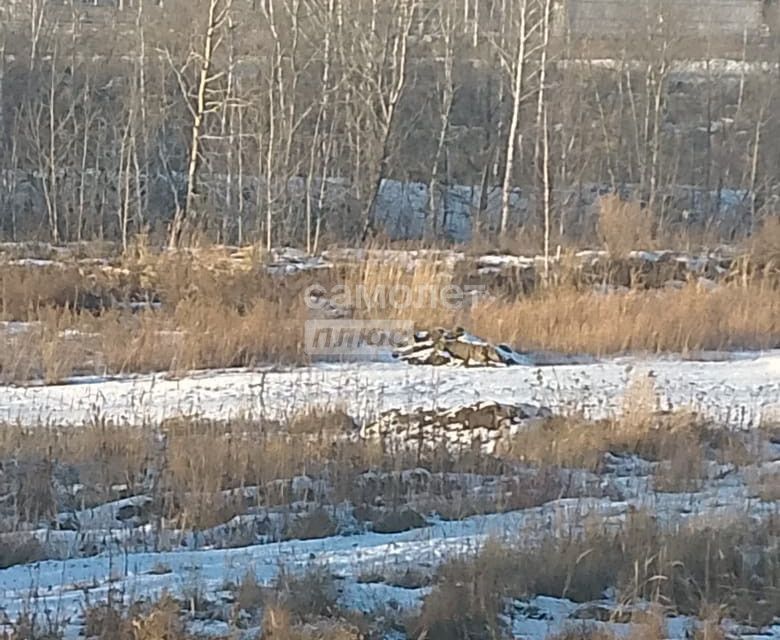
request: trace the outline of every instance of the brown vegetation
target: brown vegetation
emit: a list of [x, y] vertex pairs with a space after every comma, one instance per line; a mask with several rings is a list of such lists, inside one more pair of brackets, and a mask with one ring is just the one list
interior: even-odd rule
[[[570, 598], [578, 603], [598, 600], [607, 587], [617, 587], [621, 604], [628, 607], [638, 600], [655, 603], [675, 612], [697, 616], [717, 606], [717, 615], [759, 625], [768, 624], [779, 612], [780, 576], [776, 553], [755, 554], [776, 544], [777, 523], [771, 520], [756, 528], [741, 523], [718, 528], [705, 526], [684, 528], [675, 533], [662, 532], [653, 520], [640, 513], [634, 515], [616, 534], [597, 528], [570, 538], [548, 538], [528, 548], [527, 540], [514, 543], [489, 542], [476, 557], [451, 560], [440, 569], [433, 592], [426, 599], [420, 616], [413, 624], [414, 634], [426, 632], [431, 639], [470, 638], [476, 633], [502, 638], [502, 624], [499, 619], [505, 598], [524, 598], [539, 594]], [[562, 638], [603, 637], [579, 633], [575, 628]], [[746, 554], [756, 561], [745, 564]]]
[[651, 249], [653, 244], [653, 217], [652, 213], [642, 209], [637, 201], [624, 201], [617, 195], [611, 195], [600, 198], [599, 203], [598, 231], [602, 243], [612, 255], [624, 255], [632, 250], [645, 249]]
[[579, 468], [599, 471], [605, 453], [617, 455], [635, 455], [647, 461], [659, 463], [660, 482], [671, 488], [677, 478], [676, 491], [693, 486], [702, 478], [704, 463], [708, 458], [740, 465], [747, 464], [757, 457], [750, 452], [760, 447], [764, 437], [754, 434], [724, 434], [722, 428], [683, 408], [673, 411], [658, 410], [656, 393], [651, 378], [640, 377], [630, 383], [624, 397], [620, 417], [589, 422], [575, 416], [558, 416], [522, 431], [507, 447], [505, 455], [534, 465]]
[[[58, 383], [72, 375], [161, 371], [179, 374], [194, 369], [305, 362], [303, 323], [315, 312], [306, 307], [305, 289], [314, 282], [327, 290], [340, 283], [350, 292], [367, 291], [369, 300], [355, 295], [341, 311], [351, 317], [412, 320], [420, 328], [461, 325], [495, 343], [507, 343], [520, 350], [551, 350], [565, 353], [690, 352], [709, 349], [770, 348], [780, 344], [780, 300], [776, 269], [770, 260], [763, 269], [751, 267], [750, 257], [739, 263], [741, 272], [712, 288], [692, 281], [677, 288], [647, 288], [640, 279], [634, 288], [610, 291], [611, 269], [605, 266], [604, 291], [595, 289], [578, 267], [557, 266], [554, 286], [533, 285], [530, 294], [501, 279], [488, 297], [469, 299], [454, 309], [443, 303], [441, 292], [449, 285], [467, 285], [470, 276], [434, 256], [411, 265], [373, 260], [294, 275], [273, 275], [253, 259], [235, 264], [216, 251], [130, 258], [111, 267], [101, 264], [34, 266], [10, 266], [0, 271], [0, 320], [27, 323], [0, 327], [0, 381], [7, 383], [41, 382]], [[382, 293], [405, 290], [415, 292], [409, 305], [382, 304]]]
[[[421, 457], [413, 453], [390, 456], [382, 451], [381, 443], [355, 439], [351, 433], [332, 429], [333, 424], [341, 425], [345, 415], [339, 409], [330, 414], [319, 409], [321, 431], [316, 431], [313, 421], [300, 433], [295, 416], [290, 423], [246, 419], [224, 422], [177, 418], [160, 427], [112, 425], [97, 418], [95, 423], [61, 429], [44, 426], [5, 425], [0, 432], [0, 460], [13, 460], [1, 489], [17, 497], [4, 511], [16, 528], [27, 523], [50, 522], [58, 511], [87, 508], [130, 495], [147, 495], [151, 499], [138, 515], [160, 527], [186, 530], [208, 530], [256, 507], [284, 510], [293, 502], [306, 503], [306, 511], [286, 516], [281, 527], [268, 530], [283, 539], [312, 539], [339, 533], [335, 506], [347, 501], [356, 508], [355, 516], [376, 532], [390, 533], [426, 526], [426, 515], [434, 513], [445, 520], [533, 507], [564, 497], [601, 494], [595, 486], [568, 486], [560, 469], [586, 469], [600, 474], [610, 457], [635, 455], [653, 464], [655, 489], [674, 492], [696, 490], [707, 478], [710, 463], [731, 463], [751, 473], [746, 479], [756, 495], [765, 500], [773, 500], [773, 475], [753, 467], [768, 435], [763, 431], [728, 434], [688, 412], [657, 413], [652, 389], [644, 380], [631, 386], [621, 418], [591, 422], [575, 417], [554, 417], [524, 429], [492, 457], [476, 451], [458, 455], [437, 449]], [[445, 478], [446, 473], [479, 474], [492, 477], [496, 490], [473, 495]], [[9, 538], [5, 558], [32, 557], [26, 546], [17, 549], [18, 538]], [[258, 532], [237, 530], [229, 546], [252, 544]], [[420, 479], [407, 478], [403, 470], [424, 466]], [[72, 495], [67, 486], [82, 487]]]
[[[582, 602], [600, 599], [606, 588], [614, 588], [622, 608], [613, 618], [635, 626], [631, 639], [664, 638], [662, 613], [684, 613], [706, 621], [697, 632], [709, 640], [719, 636], [721, 619], [731, 618], [760, 627], [780, 614], [780, 566], [777, 562], [777, 517], [770, 515], [761, 522], [698, 518], [670, 531], [651, 514], [639, 510], [622, 523], [590, 518], [572, 529], [488, 542], [475, 557], [458, 557], [429, 572], [383, 567], [359, 577], [360, 582], [380, 582], [408, 589], [432, 587], [420, 613], [407, 623], [409, 637], [442, 640], [506, 637], [500, 617], [508, 600], [548, 594]], [[387, 503], [405, 499], [402, 482], [371, 494], [361, 494], [357, 480], [366, 469], [407, 470], [412, 460], [388, 459], [371, 446], [337, 439], [344, 413], [308, 412], [305, 430], [290, 424], [242, 421], [226, 424], [181, 419], [169, 422], [162, 429], [117, 427], [102, 423], [60, 430], [6, 425], [0, 432], [0, 460], [28, 461], [43, 458], [68, 466], [70, 475], [88, 486], [94, 504], [113, 496], [110, 484], [126, 483], [131, 494], [145, 489], [141, 478], [151, 470], [159, 475], [159, 493], [154, 494], [163, 517], [177, 520], [182, 527], [199, 528], [222, 522], [248, 505], [220, 492], [255, 485], [267, 488], [260, 501], [266, 504], [291, 502], [290, 486], [276, 482], [304, 472], [313, 478], [327, 477], [335, 489], [333, 501], [352, 500], [356, 505], [380, 497]], [[690, 414], [657, 414], [652, 384], [644, 378], [633, 384], [626, 396], [623, 421], [590, 423], [556, 418], [517, 437], [525, 462], [537, 466], [540, 479], [557, 466], [579, 466], [597, 471], [604, 454], [636, 454], [652, 461], [669, 462], [680, 458], [749, 459], [745, 452], [753, 436], [766, 437], [767, 433], [725, 436]], [[239, 584], [232, 586], [231, 614], [263, 622], [263, 638], [270, 640], [357, 640], [388, 620], [365, 619], [342, 610], [338, 602], [338, 581], [323, 567], [313, 565], [302, 573], [282, 570], [272, 585], [261, 585], [250, 568]], [[115, 603], [90, 606], [85, 614], [86, 637], [138, 640], [183, 640], [189, 638], [184, 622], [193, 611], [205, 614], [213, 606], [197, 583], [184, 585], [188, 596], [181, 602], [167, 596], [158, 603], [137, 603], [127, 608]], [[512, 461], [520, 456], [509, 451], [501, 460], [451, 460], [439, 454], [427, 462], [432, 470], [480, 471], [503, 466], [507, 480], [513, 480]], [[330, 506], [321, 504], [283, 534], [301, 539], [334, 534]], [[42, 559], [40, 546], [0, 548], [4, 566]], [[602, 626], [571, 624], [561, 638], [611, 638]], [[517, 508], [533, 499], [538, 488], [520, 481], [504, 507]], [[55, 469], [45, 468], [31, 495], [46, 494]], [[698, 478], [698, 468], [681, 467], [684, 488]], [[660, 613], [656, 617], [632, 606], [639, 601], [653, 604]], [[548, 500], [561, 496], [561, 486], [549, 486]], [[323, 433], [317, 436], [313, 417], [322, 421]], [[45, 638], [32, 631], [12, 637]], [[166, 433], [164, 456], [160, 451], [160, 432]], [[151, 570], [162, 575], [171, 570], [159, 565]], [[402, 506], [389, 513], [404, 514]]]
[[631, 351], [654, 353], [668, 351], [683, 353], [696, 350], [775, 347], [780, 337], [780, 299], [775, 288], [758, 283], [745, 286], [729, 286], [706, 292], [692, 284], [678, 290], [629, 291], [603, 294], [572, 289], [559, 289], [511, 302], [490, 302], [472, 309], [472, 330], [485, 338], [515, 345], [521, 349], [549, 349], [567, 353], [592, 353], [601, 355]]
[[88, 609], [85, 614], [85, 635], [96, 640], [189, 640], [193, 637], [185, 632], [180, 603], [171, 597], [166, 595], [151, 605], [138, 603], [125, 610], [120, 606], [113, 606], [109, 604], [102, 604]]

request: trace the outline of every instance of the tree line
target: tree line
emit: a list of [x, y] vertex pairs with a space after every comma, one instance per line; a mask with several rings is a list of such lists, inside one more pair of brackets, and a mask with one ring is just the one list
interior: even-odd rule
[[[549, 251], [550, 240], [591, 234], [593, 194], [615, 190], [639, 201], [660, 231], [674, 232], [676, 225], [721, 225], [726, 236], [748, 232], [762, 216], [774, 214], [780, 173], [780, 150], [773, 142], [778, 134], [779, 50], [772, 37], [691, 36], [691, 29], [652, 11], [639, 12], [631, 37], [571, 33], [564, 15], [566, 3], [549, 0], [124, 0], [111, 7], [29, 0], [2, 5], [0, 36], [0, 236], [6, 240], [43, 239], [56, 242], [109, 238], [126, 246], [135, 233], [154, 233], [173, 247], [203, 235], [220, 242], [292, 243], [314, 251], [326, 240], [357, 242], [383, 233], [376, 206], [387, 179], [421, 185], [426, 237], [444, 236], [451, 185], [471, 185], [478, 196], [471, 205], [472, 228], [489, 236], [534, 228]], [[728, 204], [740, 213], [725, 226], [720, 215]]]

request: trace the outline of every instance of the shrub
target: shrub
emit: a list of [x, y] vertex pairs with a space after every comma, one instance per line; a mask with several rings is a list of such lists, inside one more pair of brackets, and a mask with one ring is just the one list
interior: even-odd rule
[[289, 614], [295, 622], [304, 622], [323, 616], [332, 616], [337, 610], [337, 590], [332, 576], [325, 567], [311, 566], [303, 573], [297, 574], [281, 569], [269, 593], [269, 597], [266, 604], [277, 609], [281, 609]]
[[9, 533], [0, 535], [0, 569], [6, 569], [17, 565], [37, 562], [45, 558], [45, 551], [43, 546], [39, 540], [32, 534], [17, 533]]
[[374, 522], [372, 526], [372, 530], [377, 533], [386, 534], [401, 533], [413, 529], [428, 526], [425, 518], [414, 510], [406, 508], [401, 508], [380, 515]]
[[614, 255], [625, 255], [630, 251], [636, 249], [650, 249], [652, 242], [653, 218], [650, 212], [642, 208], [638, 202], [622, 200], [618, 195], [609, 195], [599, 198], [599, 213], [598, 226], [599, 236], [609, 252]]
[[294, 516], [285, 528], [283, 534], [283, 539], [293, 539], [304, 540], [324, 538], [336, 535], [338, 528], [337, 524], [327, 509], [320, 507], [304, 514]]

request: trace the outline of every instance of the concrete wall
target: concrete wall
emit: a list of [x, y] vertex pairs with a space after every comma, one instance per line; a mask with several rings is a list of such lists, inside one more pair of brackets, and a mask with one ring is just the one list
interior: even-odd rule
[[671, 35], [741, 35], [745, 32], [755, 35], [761, 32], [764, 19], [762, 12], [764, 0], [559, 0], [556, 15], [556, 31], [561, 34], [568, 32], [573, 34], [594, 36], [609, 35], [619, 36], [631, 33], [644, 33], [651, 24], [661, 33], [665, 32]]

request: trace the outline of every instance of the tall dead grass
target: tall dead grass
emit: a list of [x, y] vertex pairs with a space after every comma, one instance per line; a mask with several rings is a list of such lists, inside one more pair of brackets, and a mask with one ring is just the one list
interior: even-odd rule
[[0, 335], [0, 382], [15, 383], [38, 380], [48, 384], [59, 383], [76, 374], [113, 374], [161, 371], [180, 373], [196, 369], [253, 366], [260, 363], [289, 363], [302, 362], [305, 312], [302, 300], [295, 298], [286, 303], [260, 300], [244, 311], [205, 301], [182, 300], [168, 313], [146, 312], [130, 316], [116, 311], [108, 311], [98, 317], [84, 316], [68, 309], [48, 310], [38, 315], [37, 320], [14, 335]]
[[452, 307], [447, 288], [461, 283], [463, 277], [440, 252], [407, 262], [374, 259], [320, 271], [281, 276], [268, 273], [260, 258], [251, 256], [237, 263], [216, 250], [212, 252], [133, 256], [116, 264], [68, 264], [44, 267], [16, 265], [0, 270], [0, 320], [20, 322], [13, 330], [0, 326], [0, 382], [10, 383], [36, 380], [55, 384], [73, 375], [159, 371], [185, 372], [192, 369], [249, 366], [259, 363], [305, 363], [304, 323], [317, 313], [308, 308], [305, 291], [313, 282], [332, 293], [338, 283], [346, 293], [342, 313], [355, 318], [412, 320], [420, 328], [461, 325], [486, 339], [524, 349], [603, 355], [631, 351], [656, 352], [687, 352], [706, 349], [767, 348], [780, 346], [780, 299], [775, 278], [767, 278], [746, 268], [743, 277], [711, 289], [691, 283], [679, 289], [638, 289], [608, 293], [595, 291], [573, 276], [560, 278], [560, 284], [525, 295], [520, 290], [490, 298], [462, 298]]
[[616, 354], [630, 351], [687, 353], [699, 350], [770, 348], [780, 346], [780, 294], [770, 283], [752, 282], [746, 286], [734, 284], [707, 291], [692, 283], [680, 289], [662, 290], [633, 290], [626, 293], [601, 293], [564, 287], [512, 301], [494, 300], [475, 305], [469, 315], [469, 327], [484, 338], [511, 344], [520, 349], [548, 349], [567, 353]]
[[[666, 611], [695, 616], [716, 613], [715, 623], [728, 617], [760, 627], [769, 624], [780, 611], [780, 566], [777, 561], [777, 523], [770, 518], [759, 525], [739, 523], [710, 527], [693, 524], [674, 532], [666, 532], [647, 514], [635, 513], [616, 534], [598, 526], [587, 529], [583, 534], [560, 538], [551, 535], [537, 542], [489, 541], [476, 556], [453, 559], [441, 567], [436, 577], [436, 586], [426, 599], [420, 615], [410, 627], [414, 636], [425, 633], [432, 640], [453, 640], [477, 637], [504, 637], [505, 627], [500, 617], [506, 598], [527, 598], [538, 594], [566, 598], [579, 602], [598, 600], [609, 587], [616, 590], [618, 603], [629, 607], [636, 602], [655, 603]], [[657, 622], [644, 631], [659, 628]], [[566, 638], [591, 636], [565, 635]], [[641, 621], [647, 626], [646, 614]]]
[[[70, 482], [83, 488], [73, 497], [69, 508], [84, 509], [126, 495], [148, 494], [153, 498], [158, 515], [186, 530], [199, 530], [223, 523], [252, 505], [286, 505], [296, 499], [289, 482], [296, 476], [328, 477], [330, 496], [337, 502], [349, 499], [359, 500], [360, 488], [355, 485], [355, 478], [366, 469], [400, 468], [407, 461], [385, 458], [378, 445], [339, 439], [324, 431], [321, 438], [293, 432], [286, 425], [260, 420], [235, 420], [229, 424], [181, 418], [166, 423], [161, 429], [141, 426], [130, 428], [105, 423], [99, 420], [92, 424], [62, 430], [39, 425], [28, 427], [5, 425], [0, 430], [0, 461], [14, 461], [14, 467], [36, 465], [37, 475], [27, 475], [45, 488], [53, 484], [58, 470], [66, 470]], [[48, 493], [17, 483], [12, 489], [21, 497], [30, 494], [30, 500], [53, 499]], [[248, 503], [242, 490], [247, 487], [259, 488]], [[329, 419], [323, 417], [323, 430]], [[115, 492], [122, 487], [122, 496]]]
[[653, 230], [654, 218], [651, 212], [642, 209], [641, 205], [635, 201], [627, 201], [614, 194], [600, 197], [599, 202], [598, 233], [600, 239], [609, 252], [614, 255], [624, 255], [634, 249], [649, 249], [653, 247]]
[[[13, 462], [0, 491], [16, 494], [16, 523], [34, 522], [65, 509], [84, 509], [129, 495], [150, 495], [156, 515], [180, 530], [201, 530], [219, 525], [255, 506], [283, 507], [301, 499], [315, 507], [349, 502], [356, 506], [382, 504], [403, 510], [411, 488], [402, 471], [423, 464], [429, 472], [499, 475], [505, 492], [477, 497], [452, 494], [446, 483], [436, 479], [415, 501], [415, 508], [437, 512], [446, 519], [460, 519], [475, 514], [538, 506], [568, 493], [559, 473], [560, 468], [579, 468], [601, 473], [606, 455], [634, 455], [657, 464], [656, 482], [661, 490], [688, 491], [704, 480], [708, 461], [728, 462], [748, 469], [767, 440], [766, 433], [726, 435], [689, 413], [657, 413], [649, 394], [646, 408], [633, 394], [627, 400], [631, 407], [620, 419], [589, 422], [575, 418], [557, 417], [521, 431], [493, 457], [473, 452], [461, 457], [438, 452], [421, 461], [416, 455], [387, 455], [381, 443], [355, 439], [355, 422], [340, 409], [313, 410], [291, 416], [283, 422], [248, 417], [224, 422], [182, 417], [170, 420], [159, 427], [114, 425], [97, 417], [89, 424], [60, 429], [41, 425], [4, 425], [0, 432], [0, 463]], [[287, 533], [296, 538], [315, 537], [334, 528], [330, 516], [313, 510], [311, 520], [303, 520]], [[770, 501], [770, 477], [754, 481], [756, 495]], [[512, 472], [517, 464], [536, 469], [533, 475]], [[304, 477], [305, 496], [294, 488], [293, 478]], [[368, 469], [381, 477], [366, 484], [360, 479]], [[81, 487], [66, 497], [52, 487]]]
[[355, 317], [388, 319], [400, 318], [420, 324], [429, 323], [433, 319], [445, 319], [452, 316], [452, 309], [446, 299], [447, 288], [453, 285], [453, 272], [452, 265], [443, 260], [432, 258], [419, 262], [386, 261], [370, 260], [346, 271], [343, 286], [348, 293], [353, 307], [348, 311]]
[[[780, 293], [772, 280], [751, 279], [710, 290], [693, 282], [679, 289], [637, 289], [624, 292], [604, 293], [568, 284], [541, 290], [529, 296], [512, 298], [474, 299], [465, 298], [454, 309], [442, 303], [442, 291], [457, 283], [449, 266], [441, 261], [426, 263], [413, 268], [395, 264], [367, 264], [346, 280], [346, 289], [354, 292], [359, 285], [371, 292], [386, 292], [406, 288], [413, 292], [411, 305], [388, 304], [381, 308], [356, 307], [352, 314], [359, 317], [410, 319], [422, 327], [464, 325], [473, 333], [497, 343], [508, 343], [520, 349], [603, 355], [634, 351], [687, 353], [702, 350], [745, 348], [771, 348], [780, 345]], [[436, 303], [432, 304], [426, 292], [433, 292]]]
[[764, 262], [772, 261], [776, 264], [780, 264], [780, 215], [775, 214], [765, 216], [759, 228], [746, 243], [747, 249], [752, 255], [757, 256]]
[[303, 354], [303, 323], [307, 315], [303, 293], [306, 278], [275, 279], [262, 269], [249, 268], [236, 271], [215, 268], [205, 259], [186, 254], [151, 258], [114, 267], [101, 264], [85, 273], [86, 267], [69, 265], [40, 267], [13, 266], [0, 272], [0, 319], [17, 323], [11, 332], [0, 327], [0, 382], [37, 380], [54, 384], [80, 372], [97, 374], [157, 371], [183, 371], [201, 368], [251, 366], [256, 363], [301, 362]]
[[618, 455], [636, 455], [646, 460], [660, 462], [673, 462], [681, 456], [701, 466], [707, 447], [715, 437], [706, 424], [695, 416], [683, 413], [649, 416], [640, 421], [620, 418], [591, 422], [569, 417], [555, 417], [540, 425], [524, 431], [516, 436], [505, 455], [533, 465], [588, 469], [596, 471], [602, 463], [603, 455], [608, 452]]

